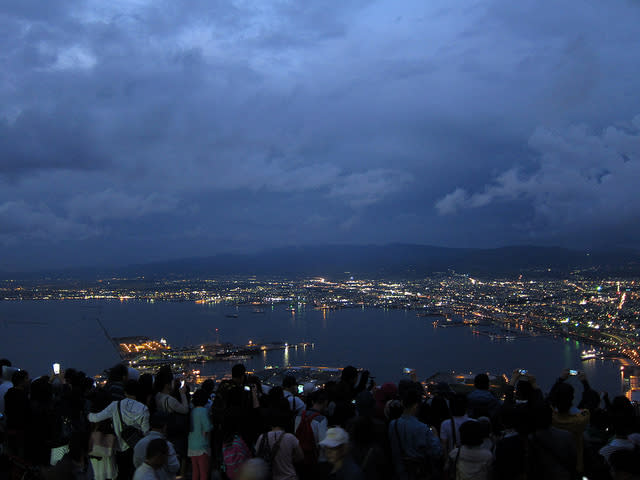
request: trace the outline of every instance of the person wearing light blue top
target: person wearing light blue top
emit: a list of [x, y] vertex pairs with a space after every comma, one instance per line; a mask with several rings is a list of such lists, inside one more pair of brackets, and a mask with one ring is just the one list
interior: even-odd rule
[[192, 477], [193, 480], [207, 480], [209, 475], [209, 459], [210, 455], [209, 442], [209, 433], [212, 429], [212, 425], [209, 418], [209, 412], [205, 406], [208, 400], [208, 395], [203, 390], [199, 389], [193, 395], [193, 403], [194, 407], [191, 413], [191, 426], [188, 438], [188, 455], [191, 459], [193, 472]]
[[429, 426], [419, 421], [416, 416], [421, 397], [420, 392], [416, 389], [407, 392], [403, 400], [404, 412], [400, 418], [391, 422], [389, 426], [389, 436], [394, 467], [399, 479], [404, 480], [410, 480], [415, 477], [415, 472], [408, 471], [405, 459], [410, 458], [417, 460], [424, 459], [423, 469], [435, 464], [442, 454], [442, 447], [440, 441]]

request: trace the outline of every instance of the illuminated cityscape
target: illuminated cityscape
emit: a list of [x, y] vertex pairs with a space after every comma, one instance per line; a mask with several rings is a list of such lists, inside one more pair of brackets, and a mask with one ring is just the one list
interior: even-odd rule
[[[82, 285], [21, 283], [9, 280], [0, 284], [0, 297], [6, 301], [27, 300], [91, 300], [98, 299], [187, 302], [195, 302], [199, 304], [220, 303], [247, 307], [246, 314], [261, 314], [269, 306], [286, 305], [293, 316], [301, 309], [312, 308], [321, 310], [355, 308], [403, 309], [414, 311], [440, 327], [470, 325], [479, 334], [500, 335], [507, 339], [517, 335], [558, 335], [576, 339], [592, 345], [598, 349], [598, 355], [624, 358], [625, 363], [639, 365], [640, 285], [635, 279], [617, 279], [587, 280], [578, 278], [525, 280], [481, 279], [462, 274], [449, 273], [412, 281], [360, 279], [329, 280], [324, 278], [276, 279], [241, 278], [147, 281], [143, 278], [129, 279], [118, 278], [104, 279]], [[133, 342], [122, 347], [127, 354], [167, 348], [163, 344]], [[481, 327], [489, 325], [500, 329], [486, 330]]]

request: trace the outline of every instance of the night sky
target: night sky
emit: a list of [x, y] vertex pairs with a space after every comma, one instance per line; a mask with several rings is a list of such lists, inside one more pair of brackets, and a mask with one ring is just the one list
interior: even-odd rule
[[115, 265], [294, 245], [415, 243], [448, 246], [556, 245], [583, 248], [639, 247], [640, 234], [640, 3], [630, 0], [368, 1], [126, 0], [4, 1], [0, 5], [0, 271], [87, 265]]

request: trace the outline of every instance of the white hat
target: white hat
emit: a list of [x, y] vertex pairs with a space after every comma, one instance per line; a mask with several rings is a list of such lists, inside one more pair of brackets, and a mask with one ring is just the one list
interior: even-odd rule
[[349, 435], [343, 428], [339, 427], [332, 427], [327, 430], [327, 434], [323, 440], [319, 442], [319, 445], [324, 447], [333, 448], [340, 446], [349, 442]]

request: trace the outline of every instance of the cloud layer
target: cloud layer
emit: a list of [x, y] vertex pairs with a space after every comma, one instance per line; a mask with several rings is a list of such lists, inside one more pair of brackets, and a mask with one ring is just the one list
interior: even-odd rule
[[640, 207], [632, 179], [639, 178], [638, 55], [637, 34], [640, 6], [624, 1], [605, 6], [597, 2], [505, 1], [345, 1], [338, 4], [281, 0], [255, 3], [194, 0], [183, 6], [173, 2], [144, 0], [41, 2], [25, 0], [0, 6], [0, 226], [0, 270], [101, 263], [121, 263], [295, 244], [414, 242], [456, 246], [490, 246], [514, 243], [551, 243], [580, 246], [639, 245], [640, 229], [635, 223]]

